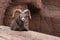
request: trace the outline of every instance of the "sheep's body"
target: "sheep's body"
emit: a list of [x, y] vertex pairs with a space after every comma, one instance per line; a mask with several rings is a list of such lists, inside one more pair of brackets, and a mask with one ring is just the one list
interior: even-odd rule
[[24, 21], [20, 20], [19, 17], [18, 18], [13, 20], [11, 23], [11, 25], [10, 25], [12, 30], [23, 31], [27, 31], [28, 30], [24, 25]]

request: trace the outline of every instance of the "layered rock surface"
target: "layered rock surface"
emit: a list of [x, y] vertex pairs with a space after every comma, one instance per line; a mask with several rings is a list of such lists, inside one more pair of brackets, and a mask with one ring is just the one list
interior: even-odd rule
[[14, 31], [10, 30], [10, 28], [6, 26], [0, 26], [0, 40], [60, 40], [60, 38], [58, 37], [45, 34], [32, 31]]

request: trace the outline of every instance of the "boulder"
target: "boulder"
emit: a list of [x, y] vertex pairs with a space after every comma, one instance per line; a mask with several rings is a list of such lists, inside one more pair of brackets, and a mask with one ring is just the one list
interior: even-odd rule
[[16, 31], [10, 30], [10, 27], [4, 26], [0, 26], [0, 40], [60, 40], [60, 37], [58, 37], [50, 35], [45, 34], [32, 31]]

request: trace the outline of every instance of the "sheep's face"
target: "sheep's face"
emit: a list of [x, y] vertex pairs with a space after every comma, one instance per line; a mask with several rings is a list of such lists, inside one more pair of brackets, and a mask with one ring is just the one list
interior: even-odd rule
[[20, 16], [20, 20], [25, 21], [25, 19], [27, 15], [24, 13], [19, 14]]
[[21, 9], [18, 9], [14, 10], [13, 16], [14, 18], [14, 14], [17, 13], [19, 14], [19, 19], [23, 21], [25, 21], [28, 16], [31, 20], [31, 18], [30, 11], [27, 9], [26, 9], [22, 11]]

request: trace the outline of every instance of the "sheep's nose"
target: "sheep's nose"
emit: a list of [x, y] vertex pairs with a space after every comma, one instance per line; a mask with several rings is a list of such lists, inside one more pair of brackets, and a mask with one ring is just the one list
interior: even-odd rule
[[20, 19], [23, 21], [25, 21], [25, 18]]

